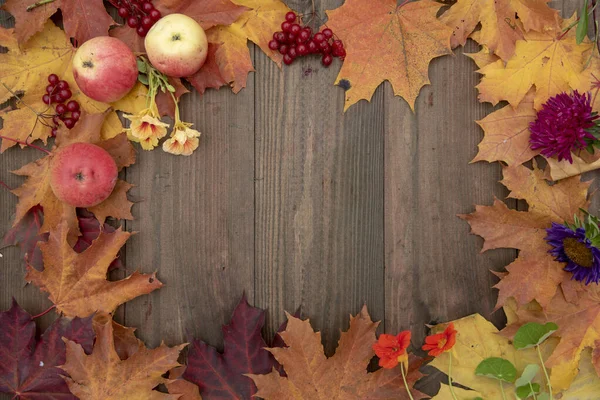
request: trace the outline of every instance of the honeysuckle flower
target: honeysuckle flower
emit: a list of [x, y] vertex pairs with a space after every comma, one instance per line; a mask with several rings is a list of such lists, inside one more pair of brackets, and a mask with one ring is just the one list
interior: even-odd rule
[[600, 282], [600, 231], [598, 228], [598, 218], [588, 215], [587, 221], [582, 221], [577, 218], [575, 224], [564, 224], [552, 223], [552, 227], [547, 229], [546, 241], [552, 247], [549, 251], [557, 261], [566, 263], [564, 270], [573, 274], [572, 279], [583, 282], [587, 285], [593, 282], [597, 284]]
[[546, 157], [557, 156], [558, 161], [565, 159], [573, 163], [571, 152], [586, 148], [593, 152], [593, 146], [599, 144], [598, 137], [600, 133], [598, 122], [599, 115], [592, 110], [590, 93], [582, 94], [575, 90], [571, 95], [564, 93], [559, 94], [549, 99], [538, 113], [535, 121], [530, 124], [530, 147], [535, 150], [539, 149], [542, 155]]
[[379, 365], [384, 368], [389, 369], [395, 368], [400, 363], [406, 364], [408, 361], [408, 356], [407, 349], [410, 344], [411, 335], [411, 331], [403, 331], [396, 335], [382, 334], [373, 346], [373, 350], [379, 358]]
[[442, 333], [431, 335], [426, 337], [425, 343], [422, 347], [423, 350], [427, 351], [430, 356], [436, 357], [440, 355], [444, 352], [449, 351], [452, 349], [456, 342], [456, 336], [457, 332], [454, 328], [454, 324], [450, 323], [447, 327]]
[[172, 154], [189, 156], [196, 150], [199, 144], [199, 140], [200, 132], [191, 128], [192, 124], [179, 121], [174, 127], [173, 132], [170, 139], [166, 140], [163, 144], [163, 149], [164, 151]]
[[158, 111], [153, 107], [149, 107], [136, 114], [132, 115], [125, 114], [124, 117], [131, 121], [130, 126], [126, 131], [128, 138], [132, 141], [140, 143], [143, 149], [148, 150], [152, 150], [158, 145], [158, 141], [166, 135], [168, 125], [159, 119]]

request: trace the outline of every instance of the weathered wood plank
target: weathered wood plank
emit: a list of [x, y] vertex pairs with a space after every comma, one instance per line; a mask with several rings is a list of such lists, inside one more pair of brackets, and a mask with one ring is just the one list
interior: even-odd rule
[[[303, 58], [280, 71], [274, 63], [261, 54], [256, 56], [256, 102], [256, 305], [269, 309], [267, 330], [272, 333], [284, 319], [284, 310], [292, 312], [300, 305], [304, 314], [310, 316], [313, 326], [322, 332], [327, 351], [331, 353], [336, 346], [340, 329], [347, 329], [349, 314], [358, 312], [363, 303], [367, 304], [374, 320], [383, 318], [383, 92], [378, 90], [371, 104], [361, 104], [343, 115], [341, 110], [344, 94], [341, 88], [332, 86], [339, 67], [323, 68], [318, 57]], [[339, 7], [341, 0], [314, 2], [321, 17], [325, 10]], [[310, 13], [310, 2], [288, 2], [298, 12]]]

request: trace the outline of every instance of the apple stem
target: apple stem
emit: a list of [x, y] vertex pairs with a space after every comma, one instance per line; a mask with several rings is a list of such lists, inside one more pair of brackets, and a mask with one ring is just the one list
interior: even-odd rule
[[54, 305], [49, 308], [41, 313], [32, 317], [32, 319], [35, 319], [42, 316], [46, 314], [52, 310], [56, 308], [56, 305]]
[[23, 145], [28, 146], [43, 152], [49, 155], [52, 153], [46, 149], [30, 143], [26, 141], [22, 141], [12, 138], [1, 135], [0, 134], [0, 139], [8, 140]]
[[31, 11], [36, 8], [41, 6], [47, 4], [54, 2], [56, 0], [41, 0], [37, 2], [28, 6], [26, 9], [27, 12]]

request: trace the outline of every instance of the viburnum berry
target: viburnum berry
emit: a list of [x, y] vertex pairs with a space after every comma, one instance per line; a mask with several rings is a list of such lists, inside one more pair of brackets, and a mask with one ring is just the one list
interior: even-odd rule
[[322, 33], [326, 39], [329, 39], [333, 37], [333, 33], [331, 29], [327, 28], [323, 30]]
[[109, 0], [118, 10], [118, 15], [125, 20], [126, 25], [135, 30], [139, 36], [145, 36], [153, 25], [162, 17], [161, 11], [156, 10], [151, 0]]
[[282, 31], [287, 33], [291, 32], [292, 23], [286, 21], [281, 24]]
[[287, 54], [293, 59], [297, 58], [298, 55], [297, 50], [295, 46], [292, 46], [288, 49]]
[[59, 81], [59, 77], [55, 74], [50, 74], [48, 77], [48, 82], [52, 85], [56, 85]]
[[280, 46], [278, 41], [273, 39], [274, 40], [269, 41], [268, 46], [271, 50], [278, 50]]
[[61, 103], [55, 107], [56, 112], [60, 115], [65, 113], [67, 110], [65, 104]]
[[279, 52], [283, 55], [287, 54], [288, 49], [288, 45], [284, 44], [279, 47]]
[[66, 105], [67, 110], [71, 112], [79, 111], [79, 104], [77, 101], [71, 100]]
[[322, 59], [322, 64], [327, 67], [331, 65], [333, 61], [333, 57], [329, 54], [325, 54]]
[[287, 65], [289, 65], [293, 63], [294, 59], [292, 58], [287, 54], [286, 53], [283, 57], [283, 62]]
[[297, 18], [297, 16], [292, 10], [285, 15], [285, 20], [291, 23], [295, 22]]

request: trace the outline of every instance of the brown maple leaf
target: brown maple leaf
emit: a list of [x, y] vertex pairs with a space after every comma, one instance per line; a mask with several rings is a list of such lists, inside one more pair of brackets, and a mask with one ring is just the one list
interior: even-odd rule
[[229, 0], [206, 0], [202, 1], [192, 0], [155, 0], [153, 4], [161, 12], [163, 16], [174, 13], [179, 13], [184, 14], [194, 19], [201, 25], [205, 31], [217, 25], [230, 25], [238, 19], [248, 9]]
[[19, 43], [23, 44], [35, 34], [42, 31], [46, 22], [59, 8], [62, 12], [64, 28], [68, 36], [74, 38], [80, 45], [91, 38], [107, 35], [109, 27], [115, 23], [106, 10], [102, 0], [57, 0], [40, 6], [28, 11], [27, 8], [36, 2], [31, 0], [7, 0], [2, 8], [15, 17], [15, 30]]
[[509, 298], [513, 297], [521, 305], [535, 300], [545, 308], [554, 296], [560, 283], [571, 278], [569, 274], [564, 271], [561, 263], [555, 261], [548, 252], [550, 248], [545, 241], [546, 231], [553, 223], [573, 222], [574, 215], [580, 215], [580, 209], [587, 207], [590, 182], [581, 182], [579, 177], [574, 177], [549, 185], [543, 178], [543, 172], [534, 164], [533, 171], [521, 165], [503, 168], [504, 179], [500, 182], [511, 191], [508, 197], [527, 201], [529, 211], [518, 211], [509, 209], [503, 202], [496, 200], [492, 206], [477, 206], [474, 213], [460, 216], [470, 224], [473, 233], [484, 238], [483, 251], [499, 248], [512, 248], [520, 250], [519, 256], [514, 262], [507, 266], [508, 274], [501, 274], [502, 280], [495, 286], [499, 291], [497, 308], [503, 306]]
[[367, 2], [360, 0], [347, 0], [340, 8], [327, 12], [329, 18], [327, 24], [344, 43], [347, 50], [347, 57], [335, 82], [347, 86], [345, 110], [361, 99], [370, 100], [377, 87], [386, 80], [390, 82], [396, 95], [403, 97], [414, 111], [415, 101], [422, 87], [430, 83], [428, 76], [428, 67], [431, 59], [451, 53], [450, 38], [453, 30], [438, 20], [435, 16], [442, 5], [430, 0], [410, 2], [398, 8], [396, 0], [374, 0]]
[[[26, 165], [13, 173], [27, 177], [25, 183], [12, 192], [20, 198], [16, 210], [16, 216], [13, 226], [17, 225], [33, 207], [39, 205], [43, 207], [44, 215], [44, 222], [40, 230], [41, 234], [55, 228], [64, 220], [68, 224], [72, 243], [79, 233], [79, 229], [75, 207], [60, 202], [53, 192], [50, 186], [50, 166], [53, 154], [50, 155]], [[114, 158], [119, 170], [130, 165], [135, 162], [135, 153], [131, 144], [127, 139], [125, 133], [108, 140], [101, 140], [101, 130], [106, 114], [99, 114], [83, 115], [77, 125], [71, 130], [61, 127], [57, 135], [56, 150], [75, 142], [86, 142], [93, 143], [105, 149]], [[119, 180], [110, 196], [100, 204], [89, 209], [103, 225], [108, 216], [120, 219], [134, 219], [130, 211], [133, 204], [127, 198], [127, 191], [133, 186], [126, 182]]]
[[173, 347], [169, 347], [163, 344], [154, 349], [148, 349], [140, 342], [140, 349], [125, 360], [121, 360], [115, 349], [112, 318], [108, 315], [102, 314], [95, 317], [94, 322], [94, 329], [96, 333], [96, 340], [91, 354], [87, 355], [81, 346], [69, 340], [65, 340], [66, 346], [66, 362], [61, 368], [69, 375], [64, 378], [72, 393], [82, 399], [123, 400], [143, 400], [176, 399], [180, 396], [164, 394], [152, 389], [169, 381], [161, 376], [171, 369], [180, 365], [177, 361], [180, 351], [184, 348], [185, 344]]
[[165, 383], [169, 393], [175, 395], [180, 395], [179, 400], [201, 400], [200, 392], [198, 386], [182, 378], [184, 371], [185, 373], [186, 366], [180, 366], [182, 367], [177, 367], [169, 371], [169, 382]]
[[199, 93], [202, 94], [209, 88], [219, 89], [220, 87], [229, 84], [221, 74], [221, 72], [217, 63], [216, 54], [220, 46], [209, 42], [208, 49], [208, 55], [205, 63], [198, 72], [190, 77], [184, 78], [189, 82], [190, 82]]
[[[175, 102], [172, 95], [170, 93], [159, 91], [156, 96], [155, 99], [159, 112], [161, 116], [169, 116], [174, 119], [175, 113]], [[175, 88], [175, 92], [173, 94], [178, 101], [182, 95], [189, 93], [189, 90], [186, 88], [181, 79], [169, 77], [168, 79], [170, 84]]]
[[480, 22], [482, 31], [478, 31], [477, 42], [485, 45], [502, 59], [507, 60], [514, 55], [516, 41], [523, 38], [523, 32], [532, 30], [542, 32], [558, 28], [559, 20], [558, 11], [548, 6], [549, 0], [459, 0], [439, 18], [453, 29], [451, 43], [453, 48], [464, 44]]
[[[256, 396], [267, 399], [288, 400], [374, 399], [409, 399], [406, 389], [402, 381], [402, 377], [398, 369], [381, 369], [373, 373], [367, 373], [367, 367], [374, 354], [372, 346], [376, 341], [375, 333], [378, 323], [372, 321], [365, 306], [357, 316], [350, 318], [350, 327], [347, 332], [343, 332], [335, 355], [328, 359], [324, 354], [320, 333], [314, 332], [308, 320], [303, 321], [288, 314], [288, 324], [281, 336], [288, 347], [268, 349], [283, 366], [288, 376], [284, 377], [274, 370], [266, 375], [249, 375], [254, 381], [258, 389]], [[410, 356], [407, 378], [413, 398], [417, 400], [428, 396], [414, 389], [412, 385], [423, 376], [419, 371], [423, 359]]]
[[68, 244], [67, 237], [69, 230], [66, 223], [60, 223], [56, 229], [51, 231], [47, 242], [39, 243], [44, 263], [44, 271], [39, 271], [30, 266], [27, 267], [26, 280], [37, 286], [42, 290], [49, 293], [49, 298], [55, 305], [58, 312], [70, 317], [78, 316], [83, 317], [98, 311], [112, 312], [120, 305], [134, 298], [162, 287], [162, 283], [156, 278], [156, 273], [148, 274], [141, 274], [137, 271], [125, 279], [115, 282], [106, 280], [108, 268], [131, 234], [118, 229], [112, 233], [101, 232], [97, 239], [83, 253], [78, 253]]

